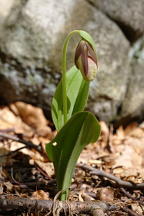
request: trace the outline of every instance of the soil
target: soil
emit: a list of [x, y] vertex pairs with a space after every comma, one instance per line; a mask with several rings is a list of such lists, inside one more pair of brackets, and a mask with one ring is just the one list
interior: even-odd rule
[[[144, 215], [144, 127], [144, 123], [133, 122], [124, 129], [121, 125], [114, 133], [112, 125], [108, 125], [104, 122], [100, 122], [101, 126], [101, 135], [97, 143], [89, 144], [82, 152], [78, 161], [72, 181], [68, 201], [68, 205], [73, 207], [76, 203], [82, 205], [79, 210], [71, 211], [71, 215], [96, 215], [129, 216], [127, 215], [137, 216]], [[8, 106], [0, 107], [0, 216], [5, 215], [21, 215], [25, 216], [30, 215], [48, 215], [48, 213], [54, 214], [51, 210], [48, 212], [39, 209], [40, 201], [48, 201], [53, 203], [52, 208], [58, 203], [58, 193], [56, 185], [55, 176], [53, 165], [49, 160], [45, 152], [45, 144], [54, 138], [56, 133], [51, 122], [45, 118], [43, 112], [40, 108], [21, 102], [17, 102]], [[99, 211], [93, 212], [89, 210], [82, 210], [87, 203], [92, 206], [96, 203], [100, 203]], [[54, 215], [69, 215], [68, 210], [66, 212], [59, 210]], [[96, 170], [104, 171], [102, 175], [95, 172]], [[37, 206], [29, 202], [37, 200]], [[114, 178], [113, 180], [106, 175], [111, 174]], [[117, 179], [123, 180], [121, 184], [117, 182]], [[107, 204], [107, 209], [104, 209], [103, 204]], [[25, 200], [26, 204], [19, 205]], [[122, 183], [126, 181], [126, 186]], [[127, 182], [131, 184], [127, 187]], [[18, 203], [13, 203], [16, 199]]]

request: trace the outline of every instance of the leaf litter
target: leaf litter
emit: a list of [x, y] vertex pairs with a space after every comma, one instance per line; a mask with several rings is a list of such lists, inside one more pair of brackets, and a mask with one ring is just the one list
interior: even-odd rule
[[[57, 192], [55, 179], [53, 165], [48, 159], [45, 153], [45, 144], [51, 141], [57, 133], [51, 129], [51, 122], [46, 119], [41, 109], [22, 102], [17, 102], [7, 106], [0, 108], [0, 132], [10, 134], [31, 142], [38, 146], [41, 146], [44, 155], [32, 148], [26, 148], [19, 150], [25, 144], [0, 137], [0, 195], [9, 195], [11, 198], [17, 196], [21, 198], [25, 197], [30, 199], [47, 200], [53, 199]], [[105, 122], [100, 122], [101, 126], [101, 135], [97, 143], [89, 144], [83, 151], [77, 163], [82, 163], [94, 168], [101, 169], [118, 177], [125, 181], [129, 181], [135, 184], [144, 182], [144, 123], [138, 125], [135, 121], [124, 129], [121, 125], [114, 134], [112, 126], [107, 126]], [[117, 206], [119, 210], [114, 210], [106, 215], [131, 215], [130, 212], [126, 212], [123, 208], [127, 207], [138, 215], [144, 215], [144, 207], [143, 203], [144, 199], [144, 195], [142, 190], [122, 190], [111, 181], [106, 178], [102, 178], [85, 171], [77, 167], [73, 179], [69, 200], [72, 201], [78, 201], [99, 200], [111, 203]], [[9, 156], [2, 157], [7, 154], [9, 154]], [[11, 153], [15, 151], [12, 155]]]

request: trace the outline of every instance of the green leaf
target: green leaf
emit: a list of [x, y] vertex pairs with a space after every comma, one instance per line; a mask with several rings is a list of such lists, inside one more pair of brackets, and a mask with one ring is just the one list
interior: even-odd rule
[[79, 33], [81, 37], [90, 43], [95, 51], [96, 51], [96, 47], [95, 43], [93, 39], [90, 35], [91, 34], [89, 34], [86, 32], [82, 30], [79, 30]]
[[[67, 102], [67, 119], [71, 119], [69, 118], [75, 113], [83, 110], [87, 101], [88, 95], [89, 86], [89, 82], [85, 81], [82, 76], [79, 70], [74, 66], [66, 73], [66, 82]], [[52, 118], [54, 123], [57, 130], [59, 130], [63, 127], [64, 123], [63, 103], [62, 100], [62, 79], [57, 87], [55, 94], [52, 101]]]
[[67, 197], [68, 193], [68, 189], [71, 183], [72, 176], [76, 162], [81, 152], [86, 145], [92, 142], [94, 142], [98, 139], [100, 132], [100, 126], [94, 115], [89, 112], [79, 112], [71, 117], [71, 118], [58, 133], [54, 140], [46, 145], [46, 150], [49, 158], [53, 161], [56, 173], [56, 178], [59, 191], [60, 190], [65, 190], [65, 192], [62, 192], [61, 200], [65, 200]]

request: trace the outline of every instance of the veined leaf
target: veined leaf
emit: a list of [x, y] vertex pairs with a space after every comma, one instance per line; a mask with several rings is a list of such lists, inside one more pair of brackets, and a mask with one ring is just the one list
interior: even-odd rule
[[65, 200], [67, 197], [68, 193], [68, 189], [71, 183], [72, 176], [75, 165], [80, 154], [84, 147], [88, 144], [92, 142], [94, 142], [98, 139], [100, 132], [100, 126], [94, 115], [89, 112], [79, 112], [71, 117], [71, 118], [58, 133], [54, 140], [46, 145], [46, 150], [49, 158], [53, 161], [55, 169], [56, 177], [58, 188], [60, 190], [65, 190], [65, 192], [62, 192], [61, 200]]
[[[69, 118], [75, 113], [83, 110], [87, 101], [88, 95], [89, 86], [89, 82], [85, 81], [82, 76], [79, 70], [74, 66], [66, 73], [66, 82], [67, 102], [67, 106], [68, 104], [67, 111], [67, 119], [71, 119]], [[55, 125], [57, 130], [59, 130], [63, 127], [64, 123], [63, 105], [62, 96], [62, 79], [57, 87], [55, 94], [52, 101], [52, 115], [53, 121]]]

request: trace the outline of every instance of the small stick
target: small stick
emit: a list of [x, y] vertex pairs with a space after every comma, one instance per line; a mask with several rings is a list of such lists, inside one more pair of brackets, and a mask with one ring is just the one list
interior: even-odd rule
[[126, 196], [134, 201], [138, 201], [138, 202], [140, 201], [136, 199], [138, 198], [133, 197], [130, 193], [123, 188], [120, 188], [120, 191], [124, 193]]
[[27, 147], [25, 146], [22, 147], [17, 149], [6, 154], [0, 155], [0, 158], [5, 157], [7, 157], [13, 155], [19, 151]]
[[120, 188], [120, 189], [126, 196], [134, 201], [137, 201], [135, 202], [139, 203], [140, 206], [143, 206], [144, 204], [144, 202], [143, 201], [138, 199], [138, 198], [133, 197], [130, 193], [123, 188]]
[[41, 155], [42, 153], [41, 147], [34, 144], [32, 142], [21, 139], [18, 138], [18, 137], [4, 133], [0, 132], [0, 137], [7, 139], [9, 139], [23, 144], [30, 148], [32, 148], [39, 152]]
[[[50, 200], [31, 200], [27, 198], [20, 198], [12, 199], [8, 199], [2, 196], [0, 198], [0, 206], [1, 212], [4, 211], [4, 212], [8, 210], [7, 209], [19, 210], [20, 209], [22, 211], [29, 211], [33, 212], [38, 211], [42, 213], [47, 213], [51, 211], [53, 207], [54, 201]], [[71, 210], [71, 212], [75, 212], [78, 214], [83, 213], [87, 213], [91, 214], [93, 210], [100, 209], [104, 212], [108, 211], [110, 209], [110, 205], [106, 204], [105, 202], [97, 201], [83, 202], [65, 201], [56, 201], [57, 203], [57, 207], [62, 209], [62, 211], [64, 210], [67, 212], [69, 212], [69, 206]]]
[[108, 179], [109, 179], [115, 182], [120, 186], [125, 188], [129, 188], [134, 190], [135, 189], [140, 189], [140, 190], [144, 189], [144, 183], [135, 184], [135, 183], [130, 182], [122, 180], [119, 178], [111, 174], [105, 172], [105, 171], [94, 168], [91, 167], [83, 164], [80, 164], [76, 166], [84, 170], [89, 171], [90, 171], [90, 174], [94, 174], [98, 176], [105, 177]]
[[135, 212], [128, 208], [124, 207], [122, 208], [120, 208], [131, 216], [142, 216], [142, 215]]

